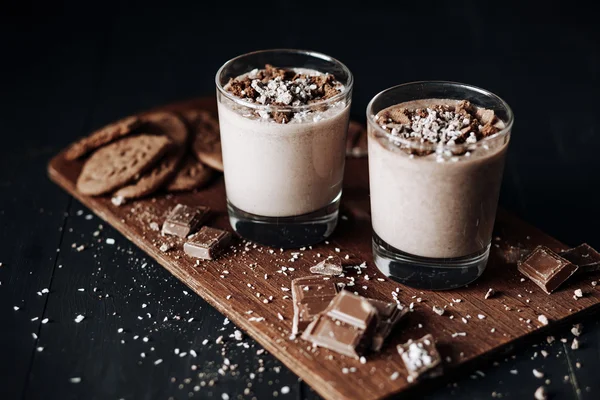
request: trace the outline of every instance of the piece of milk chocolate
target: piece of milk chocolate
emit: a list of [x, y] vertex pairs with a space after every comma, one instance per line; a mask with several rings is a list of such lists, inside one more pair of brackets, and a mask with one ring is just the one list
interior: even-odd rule
[[229, 243], [232, 237], [231, 233], [226, 231], [206, 226], [203, 226], [199, 232], [190, 237], [184, 245], [184, 252], [192, 257], [209, 260], [213, 259], [221, 253]]
[[600, 271], [600, 254], [594, 249], [586, 243], [584, 243], [572, 249], [565, 250], [560, 252], [559, 255], [579, 267], [578, 273], [589, 272], [595, 272]]
[[560, 256], [550, 249], [544, 246], [537, 246], [531, 254], [518, 263], [518, 270], [524, 275], [534, 282], [548, 294], [550, 294], [566, 281], [572, 275], [577, 271], [578, 267], [574, 264]]
[[317, 314], [326, 309], [330, 302], [338, 292], [338, 287], [335, 282], [328, 280], [324, 280], [323, 277], [311, 276], [300, 278], [292, 280], [292, 296], [294, 313], [292, 329], [292, 335], [296, 335], [304, 330]]
[[372, 345], [371, 347], [373, 351], [380, 351], [385, 341], [399, 321], [408, 313], [408, 308], [394, 302], [389, 302], [373, 299], [367, 299], [377, 310], [378, 318], [376, 327], [373, 334]]
[[302, 335], [302, 339], [309, 341], [315, 346], [326, 348], [349, 357], [358, 358], [371, 348], [373, 333], [377, 323], [377, 309], [365, 298], [342, 290], [331, 302], [325, 311], [310, 323]]
[[181, 204], [177, 204], [170, 212], [163, 224], [162, 229], [162, 235], [172, 235], [184, 238], [196, 231], [199, 226], [205, 221], [210, 209], [202, 206], [196, 207], [191, 207]]

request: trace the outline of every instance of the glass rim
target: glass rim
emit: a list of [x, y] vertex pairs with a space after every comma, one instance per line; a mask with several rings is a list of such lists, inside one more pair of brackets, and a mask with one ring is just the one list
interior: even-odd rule
[[[393, 144], [405, 146], [410, 149], [429, 150], [467, 150], [478, 147], [502, 137], [506, 136], [511, 132], [514, 121], [514, 115], [509, 105], [500, 97], [492, 92], [476, 86], [458, 82], [438, 80], [432, 80], [430, 81], [417, 81], [409, 82], [394, 86], [381, 91], [374, 96], [367, 105], [366, 112], [367, 120], [374, 128], [379, 133], [386, 136]], [[383, 95], [390, 92], [404, 87], [416, 85], [428, 85], [430, 84], [441, 84], [458, 87], [479, 93], [496, 99], [506, 111], [507, 117], [504, 128], [493, 134], [485, 137], [479, 140], [475, 143], [465, 143], [449, 145], [448, 144], [422, 143], [413, 141], [395, 136], [381, 127], [375, 120], [375, 115], [372, 110], [374, 102]]]
[[[296, 112], [310, 110], [316, 107], [326, 104], [331, 104], [341, 100], [347, 96], [352, 90], [354, 78], [347, 66], [337, 59], [322, 53], [308, 50], [292, 49], [281, 48], [283, 49], [273, 49], [261, 50], [245, 53], [230, 59], [223, 64], [218, 70], [215, 76], [215, 81], [217, 89], [220, 93], [228, 99], [242, 106], [251, 108], [257, 110], [274, 111], [291, 111]], [[304, 105], [294, 106], [288, 106], [268, 105], [252, 103], [233, 95], [227, 91], [221, 83], [219, 78], [225, 68], [245, 57], [258, 54], [265, 54], [267, 53], [282, 53], [303, 55], [316, 58], [339, 65], [348, 76], [348, 80], [341, 92], [330, 98]]]

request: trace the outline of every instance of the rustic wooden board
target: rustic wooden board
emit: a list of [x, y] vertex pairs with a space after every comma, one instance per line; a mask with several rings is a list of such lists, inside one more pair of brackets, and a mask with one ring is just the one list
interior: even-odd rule
[[[327, 399], [350, 398], [373, 399], [382, 398], [417, 385], [406, 382], [406, 374], [396, 350], [396, 344], [431, 332], [435, 337], [447, 371], [481, 359], [532, 333], [545, 329], [536, 318], [542, 313], [551, 320], [551, 325], [600, 304], [600, 291], [589, 284], [600, 275], [577, 277], [549, 297], [530, 281], [523, 281], [514, 264], [507, 262], [505, 248], [510, 244], [520, 244], [530, 249], [541, 243], [559, 251], [566, 246], [535, 228], [504, 212], [499, 213], [496, 224], [496, 236], [487, 270], [477, 282], [459, 290], [436, 292], [412, 289], [383, 278], [372, 263], [369, 209], [367, 160], [363, 159], [348, 159], [340, 224], [330, 241], [308, 249], [282, 251], [248, 243], [237, 237], [232, 248], [218, 260], [197, 263], [182, 252], [182, 242], [175, 238], [161, 237], [160, 233], [150, 228], [151, 221], [161, 224], [168, 210], [177, 203], [210, 206], [215, 212], [209, 225], [230, 230], [226, 210], [224, 184], [221, 176], [203, 191], [173, 195], [161, 195], [117, 207], [107, 198], [94, 198], [80, 195], [74, 187], [82, 162], [66, 162], [61, 153], [51, 160], [48, 169], [50, 178], [120, 232], [261, 344]], [[380, 299], [392, 299], [391, 292], [399, 289], [398, 297], [405, 304], [414, 303], [414, 310], [395, 331], [381, 353], [371, 354], [366, 365], [323, 349], [313, 349], [306, 341], [289, 339], [293, 312], [290, 292], [286, 291], [292, 279], [310, 274], [308, 268], [327, 255], [337, 253], [338, 248], [341, 255], [352, 254], [367, 262], [368, 268], [359, 275], [354, 269], [349, 269], [345, 276], [356, 278], [357, 284], [352, 288], [361, 294]], [[162, 109], [179, 110], [191, 107], [215, 109], [214, 99], [199, 99], [167, 106]], [[432, 312], [432, 305], [448, 308], [443, 317]], [[572, 296], [575, 288], [583, 289], [584, 297], [577, 301]], [[484, 294], [491, 286], [498, 294], [484, 301]], [[165, 253], [158, 249], [164, 242], [174, 246]], [[291, 261], [294, 252], [300, 253], [296, 261]], [[390, 376], [399, 371], [399, 377], [393, 381]], [[262, 302], [270, 296], [274, 299], [267, 304]], [[463, 331], [467, 336], [452, 336]]]

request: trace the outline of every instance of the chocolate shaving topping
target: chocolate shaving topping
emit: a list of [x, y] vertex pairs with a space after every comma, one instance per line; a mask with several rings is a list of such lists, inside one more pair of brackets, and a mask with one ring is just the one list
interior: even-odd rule
[[[472, 144], [499, 131], [498, 119], [493, 110], [474, 107], [469, 101], [463, 100], [455, 106], [449, 105], [435, 105], [427, 108], [409, 109], [398, 107], [393, 107], [383, 110], [377, 114], [376, 121], [381, 127], [391, 134], [391, 141], [397, 138], [401, 148], [410, 154], [424, 156], [435, 152], [429, 148], [432, 144], [453, 146], [467, 143]], [[466, 150], [456, 150], [455, 155], [465, 154]], [[413, 145], [402, 144], [400, 140], [409, 140]]]
[[[264, 69], [257, 69], [235, 78], [231, 78], [225, 89], [237, 97], [249, 102], [264, 105], [271, 105], [275, 107], [291, 107], [312, 104], [334, 97], [342, 91], [343, 85], [335, 79], [333, 74], [318, 74], [315, 70], [315, 75], [305, 73], [286, 68], [277, 68], [271, 65], [267, 64]], [[257, 112], [263, 119], [271, 118], [278, 123], [288, 123], [294, 116], [293, 111], [266, 111], [262, 110]]]

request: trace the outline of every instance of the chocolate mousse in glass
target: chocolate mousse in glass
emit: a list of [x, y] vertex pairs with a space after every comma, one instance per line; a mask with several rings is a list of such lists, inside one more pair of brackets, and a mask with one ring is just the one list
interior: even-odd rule
[[506, 154], [514, 117], [509, 106], [499, 97], [483, 89], [459, 83], [431, 81], [410, 83], [390, 88], [376, 95], [367, 106], [368, 134], [368, 147], [374, 260], [380, 271], [389, 277], [409, 286], [428, 289], [450, 289], [465, 285], [479, 277], [483, 272], [487, 264]]
[[276, 247], [298, 247], [317, 243], [331, 235], [337, 223], [345, 160], [345, 143], [349, 119], [353, 78], [349, 70], [340, 62], [323, 54], [297, 50], [267, 50], [245, 54], [227, 62], [217, 71], [216, 79], [219, 119], [228, 210], [231, 225], [238, 234], [252, 241]]

